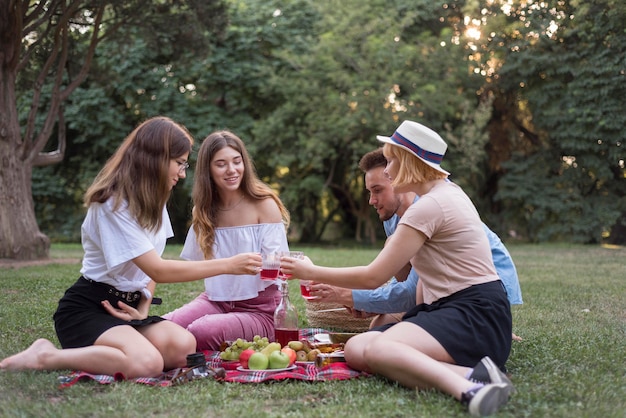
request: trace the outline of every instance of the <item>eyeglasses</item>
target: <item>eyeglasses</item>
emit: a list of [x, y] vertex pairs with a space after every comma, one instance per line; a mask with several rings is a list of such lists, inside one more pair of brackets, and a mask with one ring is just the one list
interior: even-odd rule
[[177, 162], [179, 165], [179, 173], [181, 173], [182, 174], [188, 167], [189, 169], [189, 163], [185, 161], [186, 162], [178, 162], [177, 160]]

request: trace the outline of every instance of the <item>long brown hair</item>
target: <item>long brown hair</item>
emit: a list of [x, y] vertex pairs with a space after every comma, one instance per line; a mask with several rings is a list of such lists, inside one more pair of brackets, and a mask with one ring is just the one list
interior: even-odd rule
[[225, 130], [213, 132], [205, 138], [199, 149], [196, 165], [192, 195], [194, 207], [192, 213], [192, 220], [198, 243], [206, 259], [213, 258], [213, 248], [219, 203], [219, 194], [216, 186], [211, 176], [210, 164], [216, 153], [226, 147], [230, 147], [239, 153], [242, 157], [244, 165], [244, 172], [240, 187], [246, 197], [255, 200], [262, 200], [270, 197], [275, 201], [280, 210], [285, 228], [289, 226], [290, 216], [288, 211], [276, 193], [265, 183], [259, 179], [255, 168], [242, 140], [232, 132]]
[[84, 205], [88, 207], [92, 202], [102, 203], [114, 197], [113, 210], [117, 210], [123, 201], [127, 202], [130, 213], [135, 217], [141, 227], [151, 230], [156, 230], [161, 227], [163, 209], [171, 193], [168, 175], [171, 160], [190, 152], [193, 145], [193, 139], [185, 127], [166, 117], [160, 116], [146, 120], [131, 132], [109, 159], [96, 177], [84, 196]]

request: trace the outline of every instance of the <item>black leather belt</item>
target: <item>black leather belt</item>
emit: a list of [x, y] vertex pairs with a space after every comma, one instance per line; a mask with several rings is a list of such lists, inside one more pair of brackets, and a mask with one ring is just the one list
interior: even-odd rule
[[79, 278], [101, 288], [106, 290], [107, 293], [125, 301], [131, 303], [141, 299], [142, 291], [130, 292], [123, 292], [117, 289], [113, 286], [109, 285], [105, 283], [95, 281], [82, 276]]

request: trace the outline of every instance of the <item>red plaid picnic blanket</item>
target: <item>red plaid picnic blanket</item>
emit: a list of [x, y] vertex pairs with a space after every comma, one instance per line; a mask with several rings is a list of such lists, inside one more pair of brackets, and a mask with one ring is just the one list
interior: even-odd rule
[[[298, 363], [294, 369], [276, 372], [256, 371], [243, 371], [227, 368], [225, 378], [219, 380], [226, 382], [251, 383], [257, 383], [269, 381], [277, 381], [291, 379], [309, 381], [345, 380], [360, 377], [371, 376], [367, 373], [360, 372], [350, 368], [346, 363], [332, 363], [320, 368], [311, 363], [307, 364]], [[61, 388], [69, 387], [80, 381], [95, 381], [102, 384], [108, 384], [125, 380], [124, 375], [120, 373], [113, 375], [96, 375], [81, 371], [75, 371], [67, 375], [59, 376], [58, 380]], [[144, 377], [133, 379], [134, 383], [165, 387], [173, 385], [172, 380], [178, 370], [173, 370], [156, 377]], [[207, 361], [207, 365], [214, 368], [224, 366], [218, 351], [204, 351]], [[300, 329], [300, 338], [312, 339], [315, 334], [328, 331], [315, 328]]]

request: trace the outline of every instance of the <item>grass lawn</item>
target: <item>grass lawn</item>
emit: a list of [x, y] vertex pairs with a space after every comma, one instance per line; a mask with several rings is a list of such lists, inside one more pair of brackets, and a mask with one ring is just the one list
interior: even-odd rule
[[[626, 417], [626, 248], [551, 244], [547, 245], [508, 245], [517, 266], [525, 304], [513, 307], [513, 331], [523, 338], [523, 342], [515, 342], [507, 366], [517, 390], [507, 405], [496, 417]], [[65, 372], [0, 372], [0, 417], [66, 417], [70, 416], [117, 417], [151, 416], [158, 417], [324, 417], [344, 416], [365, 417], [462, 417], [470, 416], [451, 397], [432, 391], [417, 393], [377, 377], [322, 383], [287, 381], [257, 384], [222, 383], [210, 380], [197, 381], [177, 387], [161, 388], [126, 382], [104, 385], [93, 382], [82, 382], [65, 389], [58, 389], [57, 377]], [[45, 337], [57, 343], [51, 317], [63, 292], [79, 275], [80, 262], [66, 263], [67, 258], [79, 259], [83, 253], [79, 245], [52, 245], [51, 257], [65, 262], [17, 268], [0, 268], [0, 359], [24, 349], [38, 337]], [[340, 248], [298, 247], [319, 264], [340, 266], [368, 263], [379, 250], [344, 246]], [[164, 299], [163, 305], [154, 307], [152, 313], [163, 314], [188, 301], [202, 290], [202, 282], [158, 286], [157, 295]], [[303, 299], [299, 296], [298, 283], [294, 281], [289, 283], [292, 300], [300, 310], [302, 326], [306, 326]], [[167, 256], [175, 259], [181, 247], [168, 247]]]

